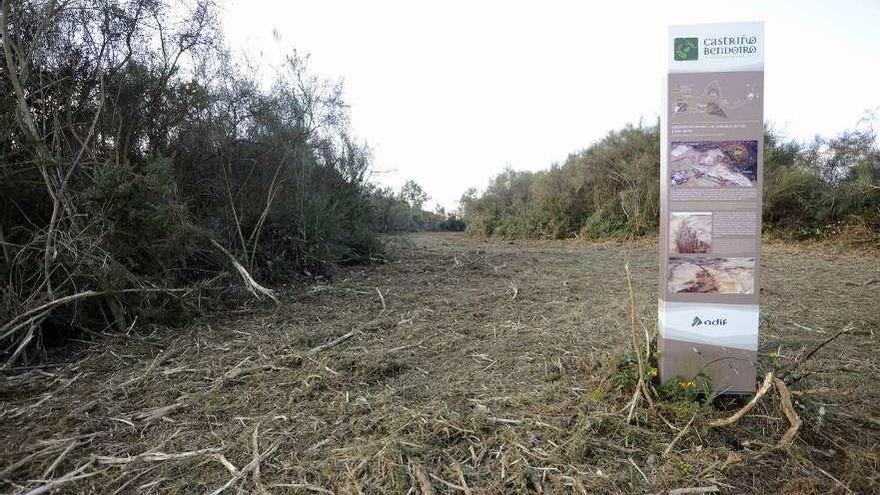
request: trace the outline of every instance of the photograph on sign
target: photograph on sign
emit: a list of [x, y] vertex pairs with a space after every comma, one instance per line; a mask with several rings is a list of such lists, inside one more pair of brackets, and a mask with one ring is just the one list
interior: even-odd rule
[[754, 187], [757, 183], [758, 142], [754, 140], [741, 141], [672, 142], [670, 167], [672, 171], [671, 185], [679, 187]]
[[750, 294], [754, 294], [754, 277], [755, 259], [735, 257], [727, 258], [705, 257], [672, 257], [669, 259], [668, 288], [669, 292], [678, 293]]
[[675, 212], [670, 214], [669, 247], [670, 253], [677, 254], [701, 254], [710, 252], [712, 243], [712, 212]]

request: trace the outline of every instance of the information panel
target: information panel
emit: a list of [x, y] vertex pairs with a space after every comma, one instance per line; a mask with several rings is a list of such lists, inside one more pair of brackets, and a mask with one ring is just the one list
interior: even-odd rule
[[659, 308], [660, 338], [658, 344], [661, 381], [679, 377], [691, 379], [703, 372], [711, 377], [715, 390], [722, 393], [755, 393], [755, 363], [758, 345], [763, 151], [763, 62], [764, 44], [762, 23], [728, 23], [670, 27], [668, 41], [668, 73], [665, 80], [664, 109], [661, 113], [661, 202]]

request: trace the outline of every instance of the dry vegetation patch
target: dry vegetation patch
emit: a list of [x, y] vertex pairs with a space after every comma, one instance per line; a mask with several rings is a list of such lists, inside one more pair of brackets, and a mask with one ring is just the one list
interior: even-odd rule
[[[0, 384], [0, 432], [5, 440], [0, 455], [0, 489], [6, 492], [129, 493], [521, 493], [662, 493], [760, 492], [771, 493], [864, 493], [877, 491], [880, 424], [877, 347], [878, 256], [869, 252], [836, 252], [826, 247], [770, 243], [765, 249], [760, 373], [772, 370], [785, 375], [794, 410], [803, 424], [789, 443], [776, 448], [790, 426], [784, 401], [772, 390], [736, 422], [717, 428], [709, 424], [738, 410], [744, 401], [705, 398], [698, 390], [657, 390], [653, 409], [641, 402], [626, 421], [637, 373], [629, 359], [631, 322], [624, 262], [632, 271], [637, 330], [654, 327], [657, 276], [656, 243], [480, 242], [449, 233], [391, 238], [387, 264], [347, 268], [308, 287], [284, 290], [279, 309], [257, 307], [215, 315], [184, 329], [138, 328], [128, 334], [102, 334], [37, 368], [4, 370]], [[849, 324], [849, 330], [798, 365], [812, 349]]]

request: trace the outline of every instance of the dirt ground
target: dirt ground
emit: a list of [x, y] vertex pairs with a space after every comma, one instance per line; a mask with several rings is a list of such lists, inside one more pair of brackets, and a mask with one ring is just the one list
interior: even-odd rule
[[852, 329], [817, 352], [789, 380], [802, 427], [791, 446], [773, 448], [789, 425], [776, 397], [769, 393], [746, 417], [729, 427], [709, 428], [708, 421], [729, 415], [743, 403], [718, 402], [686, 409], [665, 408], [670, 428], [642, 401], [626, 422], [632, 390], [621, 384], [619, 361], [631, 342], [625, 263], [632, 269], [639, 325], [654, 328], [658, 276], [656, 242], [483, 242], [452, 233], [389, 237], [388, 263], [342, 268], [330, 278], [284, 291], [280, 308], [258, 305], [207, 317], [184, 329], [134, 328], [129, 335], [101, 335], [38, 368], [4, 370], [0, 379], [0, 491], [14, 493], [236, 493], [710, 493], [674, 489], [712, 487], [724, 493], [880, 493], [880, 359], [877, 354], [880, 325], [880, 255], [817, 245], [770, 243], [764, 247], [760, 373], [790, 363], [849, 323]]

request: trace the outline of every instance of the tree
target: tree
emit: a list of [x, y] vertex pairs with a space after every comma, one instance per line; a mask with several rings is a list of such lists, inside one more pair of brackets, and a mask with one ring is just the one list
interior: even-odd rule
[[429, 198], [429, 197], [421, 186], [410, 178], [402, 187], [399, 194], [402, 200], [408, 203], [413, 210], [420, 210], [422, 206]]
[[421, 207], [429, 198], [421, 186], [410, 178], [402, 187], [399, 194], [401, 200], [409, 205], [409, 215], [411, 228], [416, 228], [415, 222], [416, 218], [416, 212], [419, 212], [419, 218], [421, 215]]

